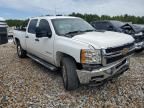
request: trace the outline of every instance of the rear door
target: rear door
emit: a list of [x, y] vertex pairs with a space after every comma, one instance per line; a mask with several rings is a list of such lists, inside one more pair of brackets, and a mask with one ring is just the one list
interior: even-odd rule
[[34, 19], [30, 20], [27, 30], [26, 37], [25, 35], [26, 41], [26, 49], [29, 53], [37, 55], [36, 54], [36, 41], [35, 43], [36, 35], [36, 29], [38, 21], [38, 19]]

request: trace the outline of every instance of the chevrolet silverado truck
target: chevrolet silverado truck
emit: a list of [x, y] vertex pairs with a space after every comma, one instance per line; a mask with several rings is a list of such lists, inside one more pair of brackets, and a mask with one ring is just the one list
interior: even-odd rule
[[27, 56], [51, 70], [54, 71], [61, 68], [64, 85], [66, 90], [73, 90], [79, 87], [80, 84], [100, 84], [111, 79], [120, 75], [129, 69], [129, 65], [130, 55], [132, 55], [134, 50], [135, 50], [134, 45], [134, 38], [126, 34], [119, 33], [107, 31], [102, 32], [98, 32], [88, 23], [81, 18], [66, 16], [47, 16], [41, 17], [30, 18], [27, 27], [25, 27], [21, 30], [14, 30], [14, 39], [17, 46], [17, 53], [20, 58], [26, 57]]
[[2, 44], [6, 44], [8, 42], [7, 29], [8, 26], [6, 22], [4, 21], [6, 20], [1, 17], [0, 18], [0, 46]]

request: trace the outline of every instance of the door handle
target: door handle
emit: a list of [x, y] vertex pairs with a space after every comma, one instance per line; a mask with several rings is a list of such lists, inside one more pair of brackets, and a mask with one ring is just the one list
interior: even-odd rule
[[35, 41], [39, 41], [39, 39], [35, 39]]
[[25, 38], [29, 38], [29, 36], [25, 36]]

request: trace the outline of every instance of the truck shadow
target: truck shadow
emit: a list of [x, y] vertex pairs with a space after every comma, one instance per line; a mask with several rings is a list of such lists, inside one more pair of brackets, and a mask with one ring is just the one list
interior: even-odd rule
[[133, 57], [144, 57], [144, 50], [143, 52], [137, 53], [134, 54]]
[[[57, 82], [59, 86], [58, 88], [62, 89], [66, 92], [72, 93], [75, 92], [86, 92], [87, 90], [91, 91], [95, 90], [93, 91], [100, 91], [104, 89], [105, 89], [111, 85], [116, 86], [118, 82], [119, 77], [112, 79], [111, 79], [100, 84], [88, 84], [86, 85], [80, 84], [80, 87], [78, 89], [70, 91], [65, 90], [63, 86], [62, 75], [61, 70], [59, 69], [56, 71], [52, 71], [48, 69], [42, 65], [31, 59], [31, 63], [35, 66], [41, 70], [39, 71], [45, 74], [49, 76], [47, 77], [51, 77], [53, 80], [55, 82], [54, 80], [58, 80], [57, 79], [61, 80], [60, 82], [56, 81]], [[28, 59], [30, 59], [29, 57]], [[54, 84], [53, 86], [55, 86]]]
[[[47, 77], [51, 77], [53, 80], [53, 82], [55, 82], [54, 80], [60, 79], [58, 80], [60, 81], [56, 81], [57, 82], [59, 86], [56, 86], [59, 88], [60, 92], [61, 90], [65, 92], [66, 93], [71, 93], [69, 94], [76, 92], [81, 93], [82, 91], [85, 92], [88, 90], [89, 91], [94, 91], [92, 90], [96, 91], [100, 91], [104, 89], [105, 89], [111, 85], [116, 85], [118, 78], [115, 78], [110, 80], [106, 82], [106, 81], [100, 84], [88, 84], [86, 85], [80, 84], [79, 88], [75, 90], [69, 91], [65, 90], [63, 84], [61, 70], [59, 69], [56, 71], [52, 71], [48, 69], [42, 65], [33, 60], [31, 60], [32, 64], [39, 68], [41, 70], [39, 71], [45, 74], [49, 76]], [[54, 84], [53, 86], [55, 86]]]

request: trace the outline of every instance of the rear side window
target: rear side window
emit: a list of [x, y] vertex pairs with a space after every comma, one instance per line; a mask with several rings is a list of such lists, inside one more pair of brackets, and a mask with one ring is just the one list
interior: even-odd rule
[[42, 31], [46, 31], [47, 33], [51, 33], [50, 25], [49, 24], [47, 20], [43, 19], [41, 21], [40, 19], [39, 27]]
[[36, 26], [38, 21], [37, 19], [32, 19], [34, 20], [31, 20], [28, 28], [28, 32], [34, 34], [35, 34], [36, 30]]

